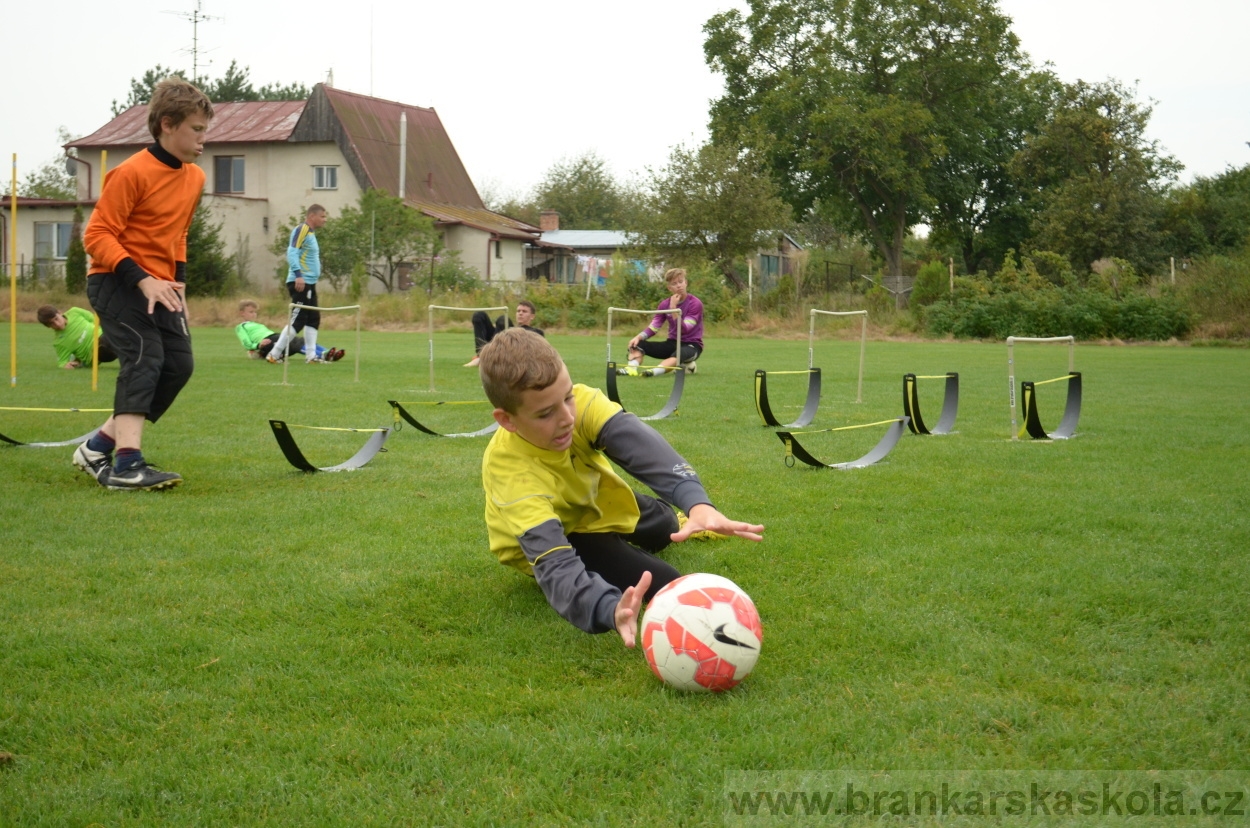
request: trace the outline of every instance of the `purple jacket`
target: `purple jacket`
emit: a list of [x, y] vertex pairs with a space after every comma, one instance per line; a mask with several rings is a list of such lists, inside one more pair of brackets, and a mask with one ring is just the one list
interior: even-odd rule
[[[681, 340], [683, 344], [690, 343], [703, 349], [703, 307], [701, 301], [692, 294], [688, 294], [679, 306], [683, 326]], [[642, 333], [642, 339], [649, 339], [667, 323], [668, 329], [667, 339], [673, 340], [677, 338], [675, 315], [656, 313], [650, 324]], [[670, 310], [672, 297], [668, 296], [658, 304], [658, 311]]]

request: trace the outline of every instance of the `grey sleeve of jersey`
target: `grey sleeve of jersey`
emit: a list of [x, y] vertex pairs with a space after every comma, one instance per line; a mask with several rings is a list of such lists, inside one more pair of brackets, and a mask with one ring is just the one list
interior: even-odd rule
[[582, 630], [591, 633], [600, 633], [615, 630], [615, 608], [623, 594], [597, 574], [587, 571], [583, 563], [571, 546], [559, 521], [551, 519], [529, 530], [517, 539], [525, 555], [533, 566], [535, 577], [550, 605], [564, 618]]
[[630, 413], [622, 411], [610, 418], [599, 433], [596, 446], [631, 475], [649, 487], [659, 498], [676, 506], [688, 514], [692, 506], [703, 504], [713, 505], [696, 472], [667, 442], [659, 433]]

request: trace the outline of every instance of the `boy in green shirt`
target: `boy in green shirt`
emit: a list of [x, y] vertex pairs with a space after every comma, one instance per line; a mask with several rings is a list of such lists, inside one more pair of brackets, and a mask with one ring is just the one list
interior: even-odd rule
[[[551, 606], [570, 623], [591, 634], [615, 630], [627, 647], [634, 647], [641, 603], [680, 574], [654, 553], [705, 530], [760, 542], [765, 527], [729, 519], [713, 506], [695, 471], [659, 433], [594, 388], [573, 384], [559, 353], [543, 338], [516, 326], [498, 333], [480, 354], [480, 376], [498, 425], [481, 461], [489, 546], [500, 562], [535, 578]], [[613, 469], [610, 460], [653, 490], [658, 497], [635, 492]], [[682, 524], [673, 506], [690, 516]]]
[[[246, 298], [239, 303], [239, 315], [244, 320], [236, 326], [236, 334], [251, 358], [265, 358], [277, 342], [279, 335], [257, 320], [259, 309], [258, 302]], [[316, 356], [332, 363], [342, 358], [345, 353], [343, 349], [325, 348], [318, 344]], [[302, 336], [296, 336], [289, 343], [290, 353], [304, 353], [305, 342]], [[281, 361], [281, 355], [276, 355], [276, 361]]]
[[[84, 309], [73, 307], [63, 314], [54, 306], [45, 304], [38, 309], [37, 318], [41, 324], [56, 331], [53, 344], [58, 360], [58, 367], [69, 369], [92, 366], [92, 342], [95, 325], [94, 313]], [[99, 363], [113, 362], [118, 358], [102, 334], [99, 340]]]

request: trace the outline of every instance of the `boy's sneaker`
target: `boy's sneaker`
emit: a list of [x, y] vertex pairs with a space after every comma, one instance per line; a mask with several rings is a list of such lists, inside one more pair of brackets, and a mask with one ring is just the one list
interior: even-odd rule
[[325, 360], [331, 362], [336, 362], [343, 358], [345, 351], [341, 349], [332, 349], [325, 353]]
[[181, 483], [182, 479], [179, 474], [172, 472], [165, 472], [149, 465], [145, 462], [141, 462], [122, 473], [115, 470], [109, 472], [106, 481], [102, 481], [110, 490], [146, 490], [151, 491], [171, 488]]
[[284, 361], [281, 356], [275, 356], [273, 349], [265, 357], [266, 361], [271, 364], [280, 364]]
[[478, 356], [474, 356], [469, 362], [465, 363], [463, 367], [477, 367], [480, 360]]
[[620, 376], [639, 376], [639, 368], [636, 366], [625, 366], [623, 367], [618, 367], [616, 373]]
[[306, 360], [306, 364], [324, 364], [328, 361], [319, 357], [313, 357]]
[[86, 442], [79, 444], [73, 455], [72, 461], [74, 465], [85, 473], [91, 476], [103, 485], [107, 485], [107, 477], [101, 476], [112, 468], [113, 460], [111, 453], [94, 451], [88, 448]]
[[687, 373], [692, 374], [697, 373], [697, 362], [691, 361], [692, 362], [682, 363], [681, 366]]
[[[702, 531], [692, 533], [686, 540], [722, 540], [730, 538], [734, 536], [719, 533], [709, 530], [700, 530]], [[679, 529], [685, 525], [689, 520], [688, 516], [679, 510], [677, 514]]]

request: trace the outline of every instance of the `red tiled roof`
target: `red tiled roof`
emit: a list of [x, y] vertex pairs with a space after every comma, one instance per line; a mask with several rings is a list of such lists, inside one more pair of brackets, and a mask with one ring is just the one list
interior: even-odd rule
[[[239, 102], [214, 104], [214, 114], [207, 136], [206, 144], [288, 141], [305, 106], [306, 101], [277, 101], [273, 102]], [[95, 148], [99, 147], [149, 145], [153, 140], [147, 126], [147, 105], [136, 105], [123, 112], [95, 133], [68, 143], [65, 147]]]
[[496, 235], [502, 238], [509, 238], [536, 241], [539, 234], [538, 228], [507, 216], [490, 211], [484, 207], [474, 208], [445, 204], [439, 204], [409, 199], [405, 203], [419, 210], [439, 223], [468, 225]]
[[326, 98], [368, 173], [374, 187], [392, 193], [399, 193], [399, 154], [401, 114], [406, 115], [406, 165], [404, 198], [418, 201], [485, 209], [482, 202], [435, 110], [370, 97], [323, 86]]

